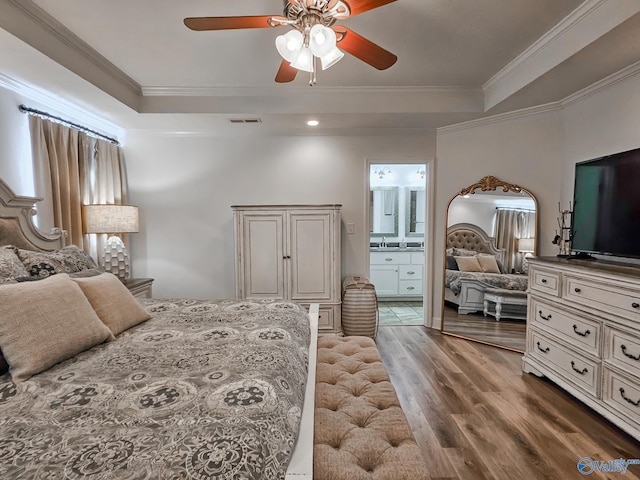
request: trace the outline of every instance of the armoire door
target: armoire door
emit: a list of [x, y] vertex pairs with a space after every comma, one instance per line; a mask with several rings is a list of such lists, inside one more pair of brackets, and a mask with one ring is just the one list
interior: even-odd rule
[[285, 285], [287, 281], [284, 265], [286, 261], [284, 251], [284, 242], [285, 216], [283, 212], [247, 213], [243, 215], [241, 227], [243, 231], [241, 236], [242, 242], [240, 259], [243, 276], [241, 298], [264, 298], [285, 299], [287, 294]]
[[294, 301], [327, 301], [332, 300], [333, 277], [334, 257], [333, 239], [335, 224], [334, 216], [331, 212], [291, 211], [288, 216], [289, 249], [287, 262], [289, 262], [290, 282], [290, 299]]

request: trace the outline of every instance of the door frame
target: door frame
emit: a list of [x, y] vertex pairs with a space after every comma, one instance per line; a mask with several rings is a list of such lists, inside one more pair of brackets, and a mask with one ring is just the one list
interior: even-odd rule
[[433, 266], [434, 219], [435, 193], [435, 158], [417, 157], [367, 157], [365, 164], [365, 185], [364, 206], [366, 230], [364, 247], [366, 252], [366, 271], [370, 273], [370, 245], [369, 226], [370, 212], [369, 197], [371, 188], [370, 175], [371, 165], [382, 164], [418, 164], [425, 165], [426, 176], [425, 181], [425, 243], [424, 254], [425, 258], [423, 286], [423, 309], [424, 313], [423, 326], [436, 329], [433, 316], [434, 309], [433, 282], [434, 277]]

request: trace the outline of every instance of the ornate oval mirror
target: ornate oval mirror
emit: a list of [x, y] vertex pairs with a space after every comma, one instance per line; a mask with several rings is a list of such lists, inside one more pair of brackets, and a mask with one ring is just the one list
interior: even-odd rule
[[527, 257], [537, 253], [537, 222], [538, 204], [534, 195], [521, 186], [504, 182], [492, 176], [486, 176], [479, 181], [463, 189], [451, 199], [447, 208], [447, 230], [445, 236], [444, 288], [441, 332], [517, 351], [525, 351], [526, 322]]

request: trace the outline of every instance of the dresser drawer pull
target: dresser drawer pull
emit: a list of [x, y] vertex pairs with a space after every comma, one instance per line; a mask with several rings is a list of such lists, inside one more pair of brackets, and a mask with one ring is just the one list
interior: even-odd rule
[[549, 315], [545, 317], [542, 312], [542, 310], [539, 310], [539, 317], [544, 320], [546, 321], [550, 321], [552, 317], [552, 316], [550, 313]]
[[640, 359], [640, 354], [636, 356], [633, 355], [626, 352], [627, 348], [626, 345], [622, 344], [620, 348], [621, 348], [623, 354], [627, 357], [636, 361], [639, 361]]
[[576, 287], [577, 288], [574, 288], [575, 293], [581, 293], [581, 289]]
[[632, 304], [632, 308], [637, 309], [639, 309], [640, 308], [640, 304], [635, 302], [633, 303]]
[[573, 327], [573, 331], [578, 335], [584, 337], [588, 336], [591, 332], [587, 329], [584, 333], [577, 330], [577, 325], [574, 324]]
[[547, 279], [543, 279], [545, 278], [541, 279], [541, 283], [545, 284], [547, 283]]
[[623, 387], [620, 387], [619, 390], [622, 397], [625, 401], [637, 407], [640, 406], [640, 399], [639, 399], [636, 401], [634, 401], [629, 398], [625, 396], [625, 391]]
[[584, 369], [580, 370], [575, 367], [575, 362], [573, 361], [571, 361], [571, 366], [574, 371], [582, 375], [586, 374], [588, 371], [589, 370], [585, 367]]
[[387, 262], [389, 262], [393, 261], [393, 258], [385, 258], [386, 263]]
[[413, 271], [409, 271], [408, 270], [407, 275], [413, 275], [416, 273]]
[[549, 346], [543, 349], [541, 346], [540, 342], [537, 342], [537, 347], [540, 351], [544, 353], [548, 353], [550, 350]]
[[407, 290], [411, 290], [410, 291], [415, 289], [415, 287], [411, 286], [407, 287]]

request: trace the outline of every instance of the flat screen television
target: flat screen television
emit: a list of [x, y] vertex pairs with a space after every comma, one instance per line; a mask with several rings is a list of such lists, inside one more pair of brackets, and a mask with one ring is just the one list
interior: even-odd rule
[[578, 163], [575, 167], [575, 179], [572, 226], [572, 251], [587, 254], [597, 254], [624, 257], [640, 258], [640, 148]]

